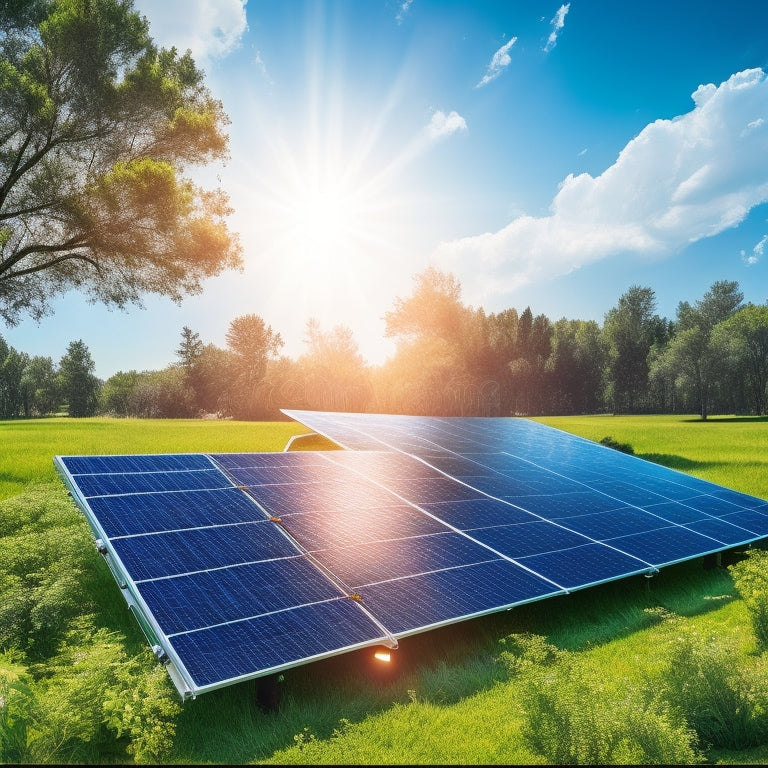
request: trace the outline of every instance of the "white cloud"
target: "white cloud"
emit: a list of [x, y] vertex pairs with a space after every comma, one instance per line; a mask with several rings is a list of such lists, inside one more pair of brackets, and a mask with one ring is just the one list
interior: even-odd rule
[[442, 244], [434, 255], [437, 262], [459, 274], [468, 295], [506, 294], [521, 285], [567, 273], [582, 266], [625, 252], [664, 256], [739, 224], [753, 207], [768, 200], [768, 123], [759, 122], [768, 117], [768, 80], [761, 68], [736, 73], [718, 87], [701, 85], [693, 95], [694, 110], [671, 120], [658, 120], [650, 124], [621, 151], [615, 163], [595, 178], [588, 174], [570, 175], [562, 182], [546, 217], [519, 216], [501, 230]]
[[750, 255], [747, 255], [742, 249], [741, 253], [742, 261], [749, 266], [756, 264], [763, 257], [766, 245], [768, 242], [768, 235], [764, 235], [762, 239], [754, 246]]
[[404, 18], [413, 2], [413, 0], [403, 0], [400, 5], [396, 18], [397, 23], [401, 24]]
[[554, 48], [557, 42], [557, 39], [565, 24], [565, 19], [570, 7], [570, 3], [562, 5], [560, 7], [551, 21], [552, 30], [549, 36], [546, 44], [543, 49], [546, 53]]
[[248, 0], [134, 0], [134, 8], [148, 19], [150, 26], [150, 34], [157, 44], [164, 47], [174, 46], [182, 53], [190, 49], [198, 65], [210, 59], [223, 57], [236, 47], [247, 27], [245, 6]]
[[433, 140], [445, 136], [452, 134], [458, 131], [467, 131], [467, 126], [464, 118], [455, 111], [451, 111], [447, 116], [443, 111], [437, 110], [433, 115], [426, 129], [429, 138]]
[[509, 50], [517, 40], [517, 37], [513, 37], [495, 52], [485, 74], [475, 87], [480, 88], [498, 77], [511, 62], [511, 58], [509, 55]]

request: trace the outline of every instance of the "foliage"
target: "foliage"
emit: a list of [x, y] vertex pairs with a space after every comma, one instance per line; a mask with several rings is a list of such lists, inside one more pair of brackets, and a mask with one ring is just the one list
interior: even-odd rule
[[720, 747], [739, 749], [764, 743], [768, 735], [768, 667], [765, 659], [758, 659], [748, 666], [733, 663], [738, 654], [733, 642], [726, 639], [701, 636], [695, 633], [681, 633], [676, 640], [663, 676], [668, 699], [680, 709], [703, 743]]
[[200, 292], [202, 279], [240, 265], [240, 245], [223, 222], [231, 210], [222, 190], [204, 191], [183, 175], [187, 168], [227, 158], [226, 118], [220, 103], [211, 97], [189, 53], [180, 56], [175, 49], [159, 51], [150, 39], [146, 20], [133, 10], [131, 0], [58, 0], [54, 2], [36, 2], [27, 10], [4, 4], [3, 17], [10, 22], [0, 38], [0, 212], [0, 318], [15, 325], [25, 314], [36, 319], [49, 312], [52, 298], [73, 288], [85, 292], [91, 300], [118, 307], [140, 302], [144, 293], [160, 294], [178, 301], [186, 294]]
[[683, 719], [662, 699], [644, 688], [606, 678], [581, 655], [557, 649], [538, 636], [521, 635], [507, 638], [501, 657], [516, 680], [515, 690], [524, 714], [522, 735], [533, 750], [555, 764], [691, 764], [704, 761], [695, 747], [695, 738]]
[[95, 364], [87, 347], [82, 340], [72, 342], [68, 345], [66, 353], [61, 359], [59, 366], [60, 389], [63, 397], [69, 405], [69, 415], [73, 417], [93, 416], [96, 412], [100, 383], [94, 373]]
[[2, 541], [0, 552], [0, 633], [0, 648], [15, 648], [23, 651], [34, 659], [41, 659], [52, 653], [72, 619], [90, 607], [93, 587], [89, 574], [96, 557], [87, 529], [73, 507], [66, 504], [66, 496], [62, 488], [55, 495], [44, 487], [37, 487], [20, 496], [10, 498], [0, 503], [0, 534]]
[[628, 443], [623, 443], [614, 439], [612, 436], [605, 436], [598, 441], [603, 445], [628, 454], [634, 454], [634, 448]]
[[716, 354], [722, 358], [735, 375], [742, 378], [747, 382], [753, 405], [754, 412], [761, 415], [766, 413], [766, 399], [768, 392], [768, 306], [755, 306], [750, 304], [741, 309], [716, 326], [712, 334], [712, 346]]
[[733, 577], [735, 586], [747, 608], [757, 643], [761, 651], [768, 651], [768, 551], [761, 549], [752, 549], [745, 553], [745, 558], [736, 563], [729, 566], [729, 570]]
[[0, 763], [21, 763], [26, 759], [29, 727], [30, 720], [38, 716], [35, 710], [36, 702], [31, 688], [32, 678], [27, 669], [15, 658], [18, 654], [10, 653], [0, 653]]

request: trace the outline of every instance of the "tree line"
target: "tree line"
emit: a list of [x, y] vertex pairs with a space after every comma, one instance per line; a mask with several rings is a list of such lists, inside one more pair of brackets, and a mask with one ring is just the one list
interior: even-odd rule
[[314, 318], [306, 322], [305, 352], [294, 359], [281, 354], [282, 336], [255, 313], [235, 318], [227, 329], [225, 349], [206, 342], [189, 326], [182, 329], [175, 360], [162, 370], [118, 372], [103, 382], [94, 375], [95, 365], [83, 340], [72, 342], [57, 366], [48, 357], [30, 357], [0, 341], [0, 417], [39, 416], [66, 410], [71, 416], [108, 415], [163, 418], [211, 416], [250, 420], [281, 419], [280, 408], [438, 415], [527, 415], [597, 413], [697, 413], [705, 420], [710, 413], [765, 414], [768, 377], [768, 305], [745, 304], [737, 282], [717, 281], [697, 302], [679, 302], [674, 320], [658, 316], [653, 289], [632, 285], [606, 314], [602, 323], [534, 315], [529, 307], [490, 313], [463, 304], [460, 284], [454, 275], [430, 268], [415, 276], [412, 295], [397, 299], [385, 318], [385, 334], [396, 341], [395, 354], [380, 366], [366, 363], [350, 330], [346, 325], [324, 330]]

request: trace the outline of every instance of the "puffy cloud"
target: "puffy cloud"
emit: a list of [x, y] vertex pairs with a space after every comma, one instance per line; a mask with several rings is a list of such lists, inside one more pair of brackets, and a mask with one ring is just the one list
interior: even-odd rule
[[439, 110], [433, 114], [430, 122], [427, 127], [427, 133], [429, 138], [433, 140], [460, 131], [467, 131], [467, 126], [464, 118], [455, 111], [451, 111], [447, 116], [443, 111]]
[[552, 30], [549, 36], [546, 44], [543, 49], [546, 53], [554, 48], [557, 42], [557, 39], [563, 28], [565, 23], [565, 19], [570, 7], [570, 3], [563, 5], [560, 7], [551, 21]]
[[693, 95], [695, 109], [677, 118], [652, 122], [624, 147], [614, 164], [597, 177], [586, 174], [566, 176], [550, 206], [551, 215], [537, 218], [524, 215], [514, 220], [501, 230], [442, 244], [434, 254], [438, 262], [460, 274], [469, 295], [473, 285], [487, 293], [504, 294], [534, 280], [561, 275], [588, 264], [624, 252], [663, 256], [741, 223], [753, 207], [768, 200], [768, 79], [760, 68], [736, 73], [718, 87], [711, 85], [700, 86]]
[[147, 18], [150, 25], [150, 33], [156, 43], [164, 47], [175, 46], [181, 53], [189, 49], [198, 64], [207, 59], [223, 57], [237, 46], [247, 27], [245, 6], [248, 0], [161, 0], [134, 0], [134, 8]]
[[475, 87], [480, 88], [498, 77], [511, 62], [511, 58], [509, 55], [509, 49], [517, 42], [517, 37], [513, 37], [496, 51], [493, 56], [485, 74]]

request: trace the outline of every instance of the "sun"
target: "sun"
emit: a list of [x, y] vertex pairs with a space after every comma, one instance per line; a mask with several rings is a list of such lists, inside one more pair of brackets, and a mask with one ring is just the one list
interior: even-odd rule
[[298, 257], [308, 268], [315, 262], [323, 268], [334, 268], [335, 264], [341, 265], [358, 231], [365, 227], [362, 212], [356, 204], [353, 190], [344, 189], [339, 183], [326, 180], [321, 183], [310, 180], [304, 188], [296, 191], [293, 203], [289, 208], [286, 226]]

